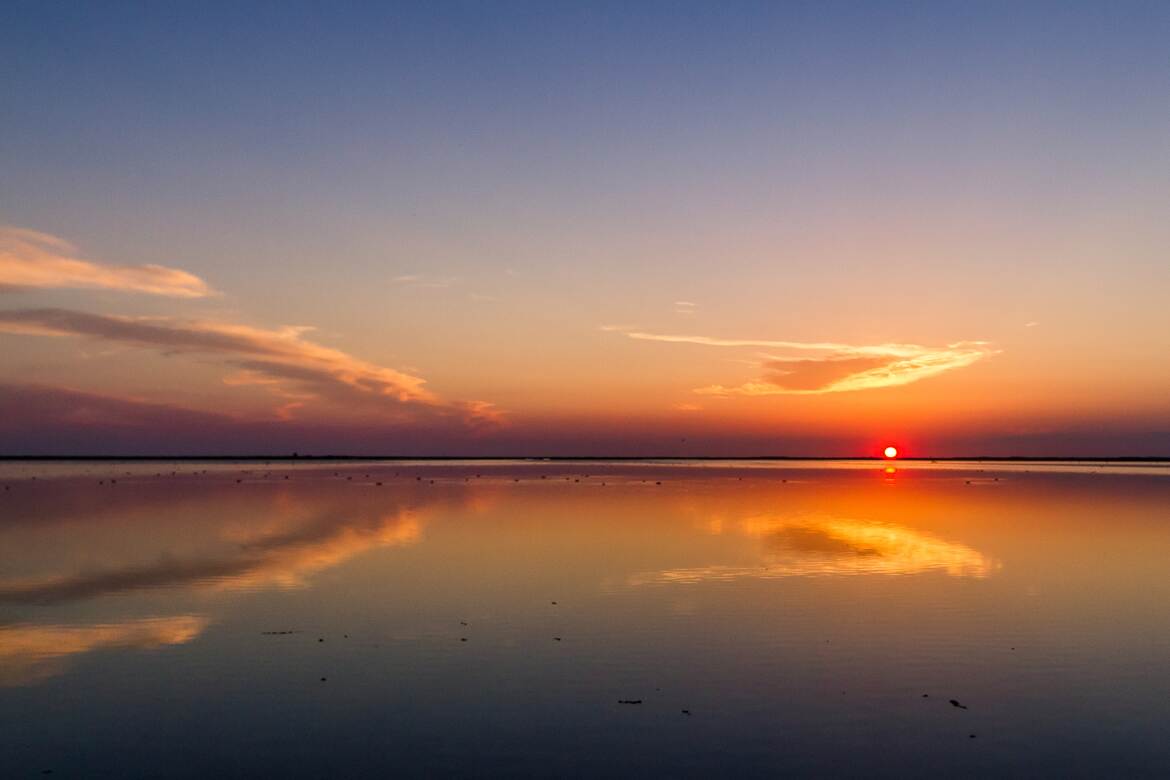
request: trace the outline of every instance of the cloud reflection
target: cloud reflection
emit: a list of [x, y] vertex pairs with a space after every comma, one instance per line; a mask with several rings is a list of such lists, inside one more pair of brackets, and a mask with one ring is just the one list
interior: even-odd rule
[[153, 649], [190, 642], [206, 629], [207, 619], [200, 616], [186, 615], [173, 617], [146, 619], [95, 625], [17, 625], [0, 627], [0, 686], [13, 686], [34, 684], [66, 671], [71, 660], [80, 655], [102, 649]]
[[343, 520], [324, 518], [292, 531], [281, 531], [242, 541], [231, 554], [185, 559], [165, 557], [151, 564], [47, 578], [0, 581], [0, 603], [38, 604], [42, 605], [74, 602], [122, 592], [158, 588], [200, 587], [218, 589], [296, 588], [306, 585], [313, 574], [342, 563], [369, 549], [414, 544], [421, 536], [421, 525], [417, 517], [408, 510], [369, 517]]
[[[986, 578], [1000, 568], [997, 562], [967, 545], [948, 541], [910, 528], [876, 521], [835, 518], [790, 518], [762, 515], [745, 519], [737, 529], [740, 534], [760, 541], [763, 548], [760, 564], [754, 565], [717, 565], [671, 569], [634, 576], [630, 582], [635, 585], [728, 581], [746, 578], [778, 578], [800, 576], [902, 575], [940, 571], [954, 577]], [[722, 534], [724, 525], [707, 523], [705, 531]]]

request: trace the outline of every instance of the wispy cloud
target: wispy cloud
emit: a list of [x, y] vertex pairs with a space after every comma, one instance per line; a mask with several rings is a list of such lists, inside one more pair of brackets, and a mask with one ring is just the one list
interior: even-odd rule
[[789, 353], [770, 356], [756, 364], [767, 372], [761, 380], [733, 386], [716, 384], [694, 389], [697, 394], [716, 396], [757, 396], [795, 394], [817, 394], [862, 390], [903, 385], [970, 365], [997, 352], [987, 343], [979, 341], [958, 342], [938, 347], [900, 343], [872, 345], [854, 345], [832, 342], [802, 342], [762, 339], [729, 339], [695, 335], [658, 334], [634, 330], [623, 330], [631, 339], [728, 348], [766, 348]]
[[457, 277], [438, 277], [420, 274], [409, 274], [397, 276], [391, 279], [391, 283], [397, 286], [416, 288], [428, 288], [443, 289], [451, 287], [460, 281]]
[[187, 298], [204, 297], [215, 293], [201, 278], [181, 270], [154, 264], [136, 265], [106, 265], [79, 258], [77, 249], [67, 241], [51, 235], [14, 227], [0, 227], [0, 289], [55, 288], [97, 288]]
[[676, 314], [685, 315], [692, 315], [696, 312], [697, 304], [690, 301], [674, 301], [674, 310]]
[[227, 379], [232, 384], [253, 383], [295, 388], [297, 398], [319, 398], [350, 406], [358, 403], [391, 415], [412, 410], [442, 415], [457, 414], [477, 423], [499, 418], [487, 402], [447, 403], [426, 388], [422, 377], [363, 361], [342, 351], [311, 342], [304, 335], [310, 328], [299, 326], [271, 330], [237, 324], [156, 317], [134, 317], [103, 315], [63, 309], [0, 310], [0, 332], [54, 336], [78, 336], [161, 350], [166, 354], [191, 354], [219, 356], [228, 365], [241, 370]]

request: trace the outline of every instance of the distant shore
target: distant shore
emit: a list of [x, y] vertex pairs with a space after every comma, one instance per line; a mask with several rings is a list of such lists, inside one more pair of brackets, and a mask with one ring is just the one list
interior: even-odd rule
[[335, 462], [340, 461], [363, 462], [385, 461], [482, 462], [614, 462], [685, 462], [822, 461], [826, 462], [861, 461], [898, 463], [1029, 462], [1090, 463], [1170, 463], [1170, 455], [1162, 456], [994, 456], [900, 457], [888, 459], [877, 456], [560, 456], [487, 456], [467, 455], [425, 456], [403, 455], [279, 455], [250, 454], [246, 455], [218, 454], [214, 455], [0, 455], [0, 461], [121, 461], [144, 462], [158, 461], [229, 462]]

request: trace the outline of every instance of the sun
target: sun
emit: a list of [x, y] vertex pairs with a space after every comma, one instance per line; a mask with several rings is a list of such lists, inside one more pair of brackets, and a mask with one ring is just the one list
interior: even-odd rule
[[898, 451], [896, 447], [891, 445], [884, 448], [883, 452], [884, 456], [888, 459], [892, 459], [897, 457]]

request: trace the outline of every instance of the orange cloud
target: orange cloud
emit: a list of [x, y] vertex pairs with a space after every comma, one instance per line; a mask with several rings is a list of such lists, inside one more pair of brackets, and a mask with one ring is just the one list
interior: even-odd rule
[[78, 258], [76, 248], [60, 238], [30, 230], [0, 226], [0, 288], [98, 288], [185, 298], [206, 297], [214, 292], [201, 278], [184, 271], [155, 264], [135, 265], [105, 265]]
[[314, 343], [303, 337], [310, 327], [289, 327], [273, 330], [235, 324], [157, 317], [135, 317], [103, 315], [63, 309], [0, 310], [0, 332], [30, 335], [90, 337], [140, 347], [163, 349], [169, 355], [186, 353], [219, 355], [240, 371], [227, 379], [229, 384], [293, 385], [301, 391], [295, 398], [320, 398], [346, 405], [375, 403], [382, 412], [392, 415], [402, 411], [405, 404], [440, 416], [459, 415], [476, 425], [500, 421], [500, 413], [483, 401], [445, 403], [426, 388], [424, 378], [363, 361], [342, 351]]
[[119, 648], [150, 649], [190, 642], [204, 630], [208, 622], [204, 617], [189, 616], [136, 620], [110, 624], [86, 625], [17, 625], [0, 627], [0, 687], [33, 684], [61, 673], [66, 669], [70, 658], [100, 649]]
[[821, 353], [810, 357], [772, 356], [759, 365], [770, 372], [764, 379], [731, 387], [717, 384], [695, 389], [699, 395], [724, 396], [757, 396], [799, 394], [817, 394], [862, 390], [903, 385], [970, 365], [996, 352], [985, 342], [973, 341], [959, 342], [940, 347], [894, 343], [874, 345], [853, 345], [830, 342], [800, 342], [754, 339], [725, 339], [702, 336], [658, 334], [626, 329], [625, 334], [631, 339], [721, 347], [761, 347], [784, 350], [794, 353], [808, 352]]

